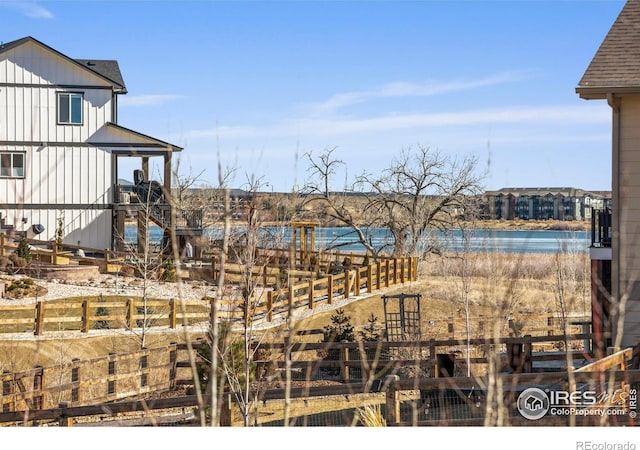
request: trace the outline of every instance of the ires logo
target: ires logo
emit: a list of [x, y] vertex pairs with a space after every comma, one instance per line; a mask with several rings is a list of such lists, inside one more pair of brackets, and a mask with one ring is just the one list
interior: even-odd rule
[[521, 415], [530, 420], [538, 420], [548, 414], [558, 416], [576, 415], [581, 416], [608, 416], [629, 414], [635, 417], [635, 392], [631, 392], [627, 389], [619, 389], [611, 393], [602, 393], [592, 390], [576, 391], [572, 392], [561, 390], [544, 390], [537, 388], [527, 388], [517, 398], [517, 408]]

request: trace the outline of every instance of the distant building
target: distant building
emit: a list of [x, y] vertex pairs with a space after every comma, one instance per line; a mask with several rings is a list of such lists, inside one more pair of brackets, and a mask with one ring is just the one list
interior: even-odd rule
[[537, 188], [503, 188], [499, 190], [485, 191], [485, 218], [489, 219], [508, 220], [520, 219], [527, 220], [558, 220], [562, 221], [581, 220], [590, 220], [592, 209], [602, 209], [611, 206], [611, 191], [587, 191], [580, 189], [568, 187], [539, 187]]

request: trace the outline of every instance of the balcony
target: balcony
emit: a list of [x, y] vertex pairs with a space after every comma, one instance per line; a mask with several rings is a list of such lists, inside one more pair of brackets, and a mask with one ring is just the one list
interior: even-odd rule
[[[124, 213], [126, 219], [134, 219], [138, 211], [147, 210], [152, 221], [165, 230], [170, 228], [172, 206], [162, 195], [155, 198], [153, 202], [146, 204], [133, 185], [126, 185], [118, 184], [114, 186], [114, 206], [116, 211], [120, 211]], [[203, 209], [183, 209], [174, 207], [175, 213], [175, 231], [177, 235], [201, 235], [203, 226]]]
[[591, 239], [590, 256], [592, 260], [611, 260], [612, 228], [612, 214], [610, 209], [598, 209], [592, 208], [591, 223]]

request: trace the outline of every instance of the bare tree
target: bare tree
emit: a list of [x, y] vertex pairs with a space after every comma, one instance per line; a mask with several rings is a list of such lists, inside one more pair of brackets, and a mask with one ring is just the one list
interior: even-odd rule
[[[147, 198], [139, 198], [142, 209], [138, 210], [137, 233], [139, 242], [135, 245], [126, 245], [126, 264], [141, 281], [142, 307], [138, 308], [136, 314], [142, 314], [142, 318], [131, 322], [131, 328], [138, 337], [141, 349], [146, 347], [147, 332], [153, 322], [149, 313], [148, 298], [149, 289], [152, 282], [156, 282], [160, 278], [163, 267], [163, 256], [169, 249], [166, 242], [161, 239], [159, 248], [155, 249], [151, 238], [150, 229], [154, 223], [152, 219], [154, 215], [154, 202], [151, 196], [151, 190], [147, 190]], [[125, 236], [116, 236], [120, 240], [125, 241]]]
[[[352, 195], [358, 195], [365, 198], [364, 207], [358, 208], [346, 200], [344, 195], [332, 194], [330, 190], [331, 182], [341, 161], [333, 157], [334, 147], [315, 157], [311, 152], [307, 153], [311, 178], [306, 188], [307, 193], [317, 195], [308, 201], [322, 202], [326, 216], [354, 229], [359, 242], [376, 258], [385, 251], [400, 256], [411, 255], [422, 256], [433, 252], [440, 253], [440, 248], [433, 232], [450, 228], [465, 217], [476, 204], [476, 199], [482, 191], [481, 178], [476, 172], [478, 162], [476, 157], [468, 156], [460, 160], [448, 157], [423, 146], [404, 149], [391, 161], [390, 166], [379, 175], [364, 173], [357, 177], [353, 185]], [[381, 245], [376, 245], [371, 232], [380, 228], [388, 230], [392, 239]]]
[[177, 209], [184, 209], [185, 203], [189, 204], [186, 206], [192, 206], [188, 194], [196, 185], [200, 184], [203, 175], [206, 169], [201, 170], [198, 174], [194, 174], [191, 167], [185, 175], [180, 172], [181, 159], [178, 159], [172, 172], [173, 178], [173, 196]]

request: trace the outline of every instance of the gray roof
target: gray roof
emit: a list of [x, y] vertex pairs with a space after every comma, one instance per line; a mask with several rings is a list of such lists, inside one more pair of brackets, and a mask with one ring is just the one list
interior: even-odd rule
[[640, 0], [628, 0], [621, 11], [596, 53], [579, 83], [576, 91], [582, 98], [591, 99], [603, 99], [610, 93], [619, 94], [640, 92]]
[[58, 51], [30, 36], [29, 36], [5, 43], [0, 43], [0, 53], [7, 51], [29, 42], [35, 43], [48, 50], [85, 69], [94, 73], [113, 84], [115, 89], [119, 93], [127, 93], [126, 88], [117, 61], [111, 60], [98, 60], [72, 59]]
[[115, 82], [124, 88], [125, 93], [126, 91], [124, 81], [119, 68], [118, 62], [115, 60], [75, 59], [75, 61], [106, 78]]

